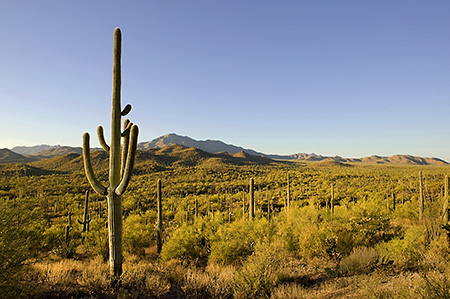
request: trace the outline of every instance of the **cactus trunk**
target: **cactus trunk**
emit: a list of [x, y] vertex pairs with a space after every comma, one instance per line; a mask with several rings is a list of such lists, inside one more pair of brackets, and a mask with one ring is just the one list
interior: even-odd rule
[[108, 227], [109, 241], [110, 263], [110, 273], [113, 277], [118, 278], [122, 273], [122, 221], [121, 196], [118, 196], [112, 189], [110, 193], [108, 189]]

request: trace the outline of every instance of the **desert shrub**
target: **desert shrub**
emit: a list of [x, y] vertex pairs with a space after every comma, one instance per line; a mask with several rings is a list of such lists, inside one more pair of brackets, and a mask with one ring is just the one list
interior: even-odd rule
[[306, 299], [311, 297], [308, 293], [305, 289], [305, 288], [298, 284], [292, 283], [288, 284], [283, 284], [275, 288], [272, 293], [270, 298], [273, 299]]
[[413, 226], [406, 228], [403, 236], [395, 238], [387, 242], [378, 243], [376, 247], [382, 256], [386, 256], [393, 260], [395, 265], [401, 268], [409, 268], [413, 269], [418, 267], [426, 248], [425, 235], [425, 228], [421, 225]]
[[256, 246], [254, 253], [247, 258], [241, 268], [236, 273], [234, 279], [234, 292], [235, 298], [265, 298], [269, 297], [272, 291], [277, 285], [281, 281], [283, 272], [282, 267], [288, 258], [288, 254], [280, 244], [273, 244], [261, 243]]
[[279, 230], [279, 234], [285, 248], [301, 257], [310, 258], [316, 256], [321, 256], [326, 254], [326, 249], [323, 245], [326, 237], [325, 230], [323, 224], [324, 219], [320, 211], [311, 206], [299, 207], [296, 204], [292, 205], [288, 216], [290, 221], [285, 221], [281, 226]]
[[86, 232], [84, 236], [84, 245], [90, 253], [94, 256], [99, 255], [103, 257], [104, 261], [108, 260], [109, 257], [108, 230], [106, 226], [106, 219], [103, 219], [95, 217], [91, 221], [89, 225], [90, 227], [89, 232]]
[[135, 296], [143, 297], [147, 297], [150, 295], [158, 298], [167, 294], [171, 288], [171, 284], [164, 274], [165, 269], [159, 263], [150, 263], [142, 261], [138, 261], [138, 259], [133, 259], [131, 255], [124, 264], [124, 272], [122, 276], [122, 283], [124, 288], [125, 288]]
[[99, 256], [90, 260], [84, 261], [78, 261], [70, 259], [65, 259], [60, 261], [43, 263], [37, 263], [33, 265], [34, 272], [33, 275], [33, 280], [37, 282], [40, 286], [40, 291], [44, 294], [48, 294], [53, 297], [75, 297], [92, 296], [92, 294], [106, 293], [109, 287], [109, 269], [107, 264], [103, 262], [103, 258]]
[[0, 293], [2, 298], [13, 298], [22, 294], [32, 291], [20, 282], [27, 268], [26, 261], [37, 254], [37, 250], [42, 242], [42, 235], [44, 228], [42, 217], [42, 211], [38, 208], [34, 208], [25, 202], [10, 202], [2, 201], [0, 208], [1, 211], [0, 216]]
[[447, 270], [443, 272], [436, 270], [432, 270], [432, 271], [420, 274], [422, 279], [419, 283], [419, 287], [416, 290], [417, 294], [422, 298], [431, 299], [450, 299], [450, 275]]
[[370, 273], [375, 267], [378, 263], [380, 258], [378, 252], [373, 248], [361, 247], [353, 248], [353, 252], [349, 255], [343, 258], [340, 262], [340, 272], [351, 275], [355, 274], [366, 273]]
[[183, 261], [198, 262], [206, 258], [208, 249], [207, 239], [200, 229], [192, 225], [184, 224], [182, 226], [172, 232], [168, 239], [164, 243], [162, 248], [161, 255], [161, 260], [179, 259]]
[[154, 226], [148, 223], [144, 217], [138, 214], [132, 214], [127, 217], [124, 221], [123, 228], [123, 241], [124, 251], [128, 253], [140, 255], [142, 256], [145, 252], [144, 250], [150, 246], [152, 242], [154, 233]]
[[62, 246], [65, 241], [65, 224], [55, 224], [45, 229], [43, 233], [43, 248], [49, 251], [56, 253], [61, 250]]
[[274, 234], [274, 227], [264, 218], [260, 219], [255, 219], [252, 221], [239, 220], [231, 223], [220, 226], [216, 233], [211, 238], [211, 249], [210, 260], [211, 262], [226, 265], [238, 265], [250, 255], [253, 253], [256, 243], [265, 240], [271, 239]]

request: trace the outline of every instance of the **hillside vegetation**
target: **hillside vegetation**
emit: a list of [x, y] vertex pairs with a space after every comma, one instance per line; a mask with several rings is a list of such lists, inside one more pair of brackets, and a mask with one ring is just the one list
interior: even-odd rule
[[[134, 176], [123, 198], [124, 271], [120, 296], [133, 298], [450, 298], [449, 249], [447, 230], [442, 227], [444, 208], [448, 195], [443, 185], [450, 168], [445, 166], [374, 165], [330, 160], [314, 162], [281, 162], [245, 154], [209, 153], [193, 148], [173, 145], [165, 148], [151, 148], [137, 153]], [[85, 191], [90, 189], [84, 174], [82, 158], [77, 152], [39, 161], [0, 165], [0, 297], [5, 298], [116, 298], [109, 285], [108, 258], [105, 199], [92, 192], [89, 198], [89, 230], [84, 232], [78, 221], [83, 219]], [[162, 179], [163, 241], [162, 251], [158, 254], [156, 244], [156, 182]], [[92, 160], [100, 180], [107, 180], [108, 160], [103, 151], [92, 152]], [[249, 218], [249, 179], [254, 178], [255, 217]], [[424, 201], [423, 219], [419, 220], [419, 198], [422, 194]], [[418, 173], [422, 172], [422, 185]]]

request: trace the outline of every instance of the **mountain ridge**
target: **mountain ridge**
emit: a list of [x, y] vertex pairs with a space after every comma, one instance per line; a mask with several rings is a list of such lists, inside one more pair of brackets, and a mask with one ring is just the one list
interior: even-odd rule
[[[418, 157], [407, 154], [397, 154], [389, 157], [383, 156], [373, 155], [369, 157], [357, 158], [345, 158], [338, 156], [324, 156], [313, 153], [299, 153], [288, 155], [265, 154], [257, 151], [226, 143], [219, 140], [196, 140], [190, 137], [178, 135], [174, 133], [170, 133], [146, 142], [140, 142], [137, 147], [139, 151], [143, 151], [154, 148], [163, 148], [172, 145], [181, 145], [190, 148], [196, 148], [209, 153], [218, 154], [225, 154], [229, 156], [252, 158], [255, 162], [257, 157], [262, 162], [268, 162], [264, 159], [310, 162], [331, 161], [342, 163], [360, 163], [383, 164], [429, 165], [449, 165], [449, 163], [439, 158]], [[43, 144], [31, 147], [21, 146], [14, 147], [6, 152], [4, 148], [0, 155], [0, 163], [19, 162], [29, 162], [39, 160], [46, 159], [71, 153], [81, 154], [83, 148], [57, 145], [53, 146]]]

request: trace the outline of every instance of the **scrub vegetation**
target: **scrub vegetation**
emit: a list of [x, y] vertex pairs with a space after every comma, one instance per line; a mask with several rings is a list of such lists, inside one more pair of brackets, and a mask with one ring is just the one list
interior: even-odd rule
[[[87, 198], [85, 190], [92, 190], [84, 174], [82, 157], [72, 154], [27, 164], [0, 164], [0, 293], [2, 298], [51, 298], [115, 298], [119, 295], [130, 298], [450, 298], [450, 254], [447, 230], [448, 189], [445, 182], [450, 167], [357, 164], [276, 162], [261, 164], [254, 162], [237, 162], [210, 156], [198, 150], [173, 145], [159, 150], [138, 151], [133, 177], [122, 199], [123, 233], [123, 273], [120, 277], [120, 289], [112, 288], [108, 259], [107, 197], [93, 192]], [[100, 152], [93, 151], [92, 158], [100, 182], [108, 181], [108, 159]], [[422, 220], [418, 217], [421, 197], [423, 202]], [[160, 218], [158, 222], [158, 192], [161, 201]], [[255, 211], [250, 213], [251, 192]], [[253, 178], [253, 192], [249, 191]]]

